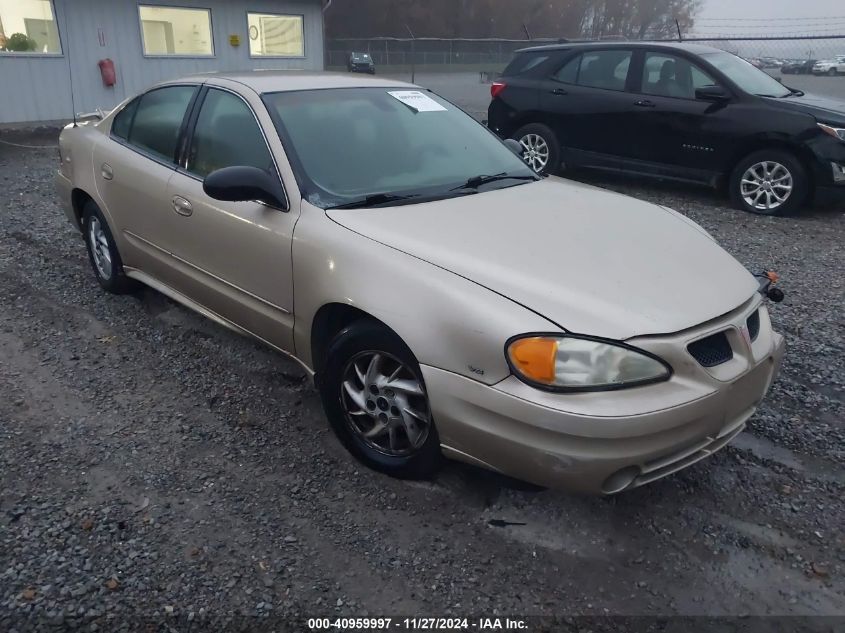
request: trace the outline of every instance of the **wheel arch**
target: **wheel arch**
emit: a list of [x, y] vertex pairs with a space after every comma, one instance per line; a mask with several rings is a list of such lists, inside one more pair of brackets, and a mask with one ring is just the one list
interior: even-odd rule
[[311, 366], [315, 373], [315, 380], [318, 380], [324, 364], [329, 346], [336, 335], [350, 325], [358, 321], [367, 320], [378, 324], [398, 336], [396, 332], [382, 321], [365, 311], [346, 303], [332, 302], [321, 306], [312, 319], [310, 338]]
[[749, 140], [737, 149], [731, 156], [728, 162], [728, 167], [723, 176], [725, 185], [729, 183], [732, 174], [741, 161], [755, 152], [771, 149], [785, 151], [794, 155], [804, 168], [808, 182], [809, 194], [811, 198], [815, 190], [815, 174], [813, 168], [813, 159], [809, 150], [795, 143], [783, 138], [773, 137], [763, 137]]
[[85, 206], [89, 201], [97, 203], [96, 202], [93, 197], [84, 190], [80, 188], [73, 188], [71, 195], [72, 206], [77, 227], [81, 230], [82, 228], [82, 218]]

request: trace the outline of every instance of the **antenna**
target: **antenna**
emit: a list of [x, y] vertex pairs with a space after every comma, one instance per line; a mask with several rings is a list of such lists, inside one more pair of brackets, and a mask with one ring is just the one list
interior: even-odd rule
[[67, 61], [70, 85], [72, 112], [73, 126], [78, 128], [75, 102], [73, 76], [69, 37], [67, 9], [67, 6], [63, 4], [62, 8], [64, 20], [64, 31], [65, 37], [63, 42], [60, 34], [60, 42], [63, 47]]

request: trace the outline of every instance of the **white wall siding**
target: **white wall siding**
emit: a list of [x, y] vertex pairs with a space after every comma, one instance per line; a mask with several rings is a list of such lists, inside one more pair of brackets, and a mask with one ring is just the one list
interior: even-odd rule
[[[72, 117], [70, 70], [72, 74], [76, 112], [87, 112], [99, 107], [106, 109], [158, 82], [197, 72], [236, 70], [263, 68], [321, 70], [323, 66], [323, 40], [322, 3], [318, 0], [142, 0], [141, 4], [206, 8], [211, 9], [215, 56], [205, 58], [143, 57], [137, 0], [53, 0], [63, 49], [61, 57], [0, 54], [0, 124], [68, 120]], [[305, 58], [250, 58], [246, 15], [248, 11], [304, 15]], [[97, 61], [111, 57], [116, 67], [117, 86], [109, 88], [103, 86]], [[234, 48], [229, 41], [230, 34], [240, 36], [240, 46]]]

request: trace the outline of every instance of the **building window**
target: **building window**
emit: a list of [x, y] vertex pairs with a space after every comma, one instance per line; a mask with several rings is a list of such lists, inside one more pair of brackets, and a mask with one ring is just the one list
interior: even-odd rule
[[61, 54], [61, 44], [56, 20], [51, 0], [0, 0], [0, 54], [8, 53], [19, 54]]
[[214, 51], [212, 35], [211, 12], [207, 9], [199, 9], [141, 5], [139, 9], [144, 56], [172, 56], [195, 57], [214, 56]]
[[253, 57], [305, 57], [304, 39], [303, 16], [297, 15], [287, 15], [248, 13], [248, 27], [250, 54]]

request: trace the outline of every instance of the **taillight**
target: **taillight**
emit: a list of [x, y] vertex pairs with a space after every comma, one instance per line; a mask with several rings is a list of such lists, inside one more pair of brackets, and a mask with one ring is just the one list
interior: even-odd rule
[[497, 98], [504, 90], [507, 86], [507, 84], [503, 82], [494, 82], [491, 86], [491, 95], [493, 99]]

